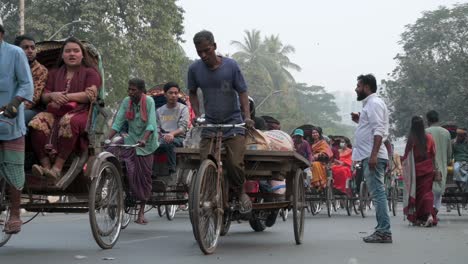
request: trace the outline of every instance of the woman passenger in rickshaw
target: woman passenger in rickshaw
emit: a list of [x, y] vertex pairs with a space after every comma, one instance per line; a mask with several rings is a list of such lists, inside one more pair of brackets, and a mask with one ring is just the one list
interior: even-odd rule
[[327, 174], [326, 165], [333, 156], [331, 148], [323, 137], [321, 128], [315, 126], [312, 130], [312, 142], [311, 147], [313, 156], [312, 169], [312, 180], [311, 185], [314, 187], [322, 188], [326, 187], [327, 181]]
[[93, 66], [89, 56], [82, 43], [77, 38], [71, 37], [64, 42], [58, 62], [58, 68], [51, 71], [41, 100], [47, 106], [47, 110], [36, 115], [29, 124], [31, 133], [32, 148], [41, 164], [33, 166], [32, 171], [35, 176], [44, 176], [56, 180], [60, 177], [62, 169], [69, 155], [74, 151], [81, 153], [87, 151], [88, 145], [88, 139], [85, 131], [88, 119], [88, 113], [91, 103], [96, 100], [101, 83], [101, 76]]
[[352, 174], [351, 172], [352, 158], [352, 146], [350, 141], [348, 138], [340, 139], [339, 148], [339, 159], [335, 159], [332, 168], [331, 166], [334, 182], [334, 188], [342, 192], [342, 193], [346, 193], [346, 183], [347, 179], [351, 178]]

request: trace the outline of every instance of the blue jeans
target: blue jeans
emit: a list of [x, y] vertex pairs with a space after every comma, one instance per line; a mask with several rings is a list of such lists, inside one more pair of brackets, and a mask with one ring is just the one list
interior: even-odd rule
[[468, 190], [467, 183], [468, 185], [468, 165], [464, 165], [463, 162], [457, 161], [454, 164], [454, 180], [459, 184], [463, 191], [464, 191]]
[[390, 218], [388, 212], [387, 198], [384, 181], [384, 176], [388, 161], [384, 159], [378, 158], [376, 167], [373, 171], [369, 169], [369, 158], [362, 160], [363, 169], [366, 180], [374, 205], [376, 213], [377, 225], [374, 229], [380, 233], [391, 234], [390, 227]]
[[156, 149], [156, 153], [166, 153], [168, 158], [168, 165], [169, 169], [172, 173], [176, 171], [176, 155], [174, 149], [176, 147], [182, 147], [183, 145], [183, 141], [184, 139], [179, 137], [175, 137], [172, 143], [167, 143], [163, 140], [165, 139], [160, 139], [160, 144], [157, 150]]

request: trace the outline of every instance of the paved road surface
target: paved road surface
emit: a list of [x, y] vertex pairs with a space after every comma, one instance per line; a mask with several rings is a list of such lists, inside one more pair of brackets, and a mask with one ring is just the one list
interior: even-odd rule
[[[132, 224], [122, 232], [119, 242], [112, 250], [101, 250], [95, 243], [91, 234], [87, 215], [49, 214], [38, 218], [24, 227], [22, 233], [13, 237], [6, 246], [0, 249], [0, 263], [49, 263], [53, 264], [118, 263], [150, 264], [161, 263], [250, 263], [261, 264], [284, 263], [301, 263], [386, 264], [468, 263], [468, 211], [464, 210], [464, 216], [460, 217], [454, 213], [442, 213], [440, 226], [433, 228], [420, 228], [408, 226], [408, 222], [404, 222], [401, 214], [391, 219], [395, 243], [374, 245], [362, 243], [361, 237], [367, 235], [375, 225], [374, 215], [364, 219], [359, 216], [347, 216], [342, 209], [330, 218], [323, 212], [315, 217], [307, 213], [304, 244], [295, 246], [291, 219], [284, 223], [280, 218], [276, 225], [262, 233], [254, 233], [247, 223], [233, 225], [228, 235], [222, 238], [214, 255], [203, 256], [194, 240], [187, 213], [181, 211], [172, 222], [156, 215], [153, 210], [148, 216], [150, 224], [143, 226]], [[107, 257], [113, 260], [103, 260]]]

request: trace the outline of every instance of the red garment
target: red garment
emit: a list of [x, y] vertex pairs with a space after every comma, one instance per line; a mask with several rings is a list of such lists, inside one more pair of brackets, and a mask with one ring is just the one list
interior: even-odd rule
[[433, 215], [433, 223], [436, 224], [437, 220], [436, 213], [433, 207], [434, 203], [434, 199], [432, 189], [434, 177], [434, 166], [433, 161], [436, 152], [434, 140], [430, 134], [426, 134], [426, 156], [425, 158], [413, 142], [409, 140], [406, 146], [404, 158], [405, 160], [412, 149], [415, 162], [416, 186], [415, 209], [416, 209], [414, 213], [407, 212], [407, 217], [409, 221], [413, 223], [426, 221], [429, 215]]
[[[148, 118], [147, 113], [147, 109], [146, 96], [143, 94], [140, 99], [140, 117], [143, 122], [147, 122]], [[135, 117], [135, 113], [133, 109], [133, 101], [129, 99], [129, 103], [127, 111], [125, 114], [127, 120], [133, 120]]]
[[338, 155], [340, 156], [339, 160], [343, 162], [345, 164], [341, 165], [333, 165], [331, 169], [332, 169], [332, 173], [334, 181], [334, 188], [342, 192], [342, 193], [346, 193], [346, 183], [347, 179], [351, 178], [352, 174], [351, 172], [352, 156], [352, 150], [348, 148]]
[[[31, 139], [34, 144], [32, 144], [33, 149], [38, 159], [42, 159], [48, 156], [45, 146], [51, 142], [54, 148], [57, 152], [58, 157], [66, 160], [70, 154], [74, 151], [82, 152], [87, 150], [89, 142], [87, 137], [86, 128], [90, 103], [82, 104], [80, 103], [76, 109], [62, 117], [55, 117], [46, 111], [38, 114], [30, 123]], [[95, 92], [86, 89], [94, 85], [99, 89], [101, 85], [101, 78], [98, 72], [94, 68], [81, 66], [78, 72], [75, 73], [73, 77], [69, 82], [68, 93], [86, 92], [88, 96], [92, 100], [96, 96]], [[61, 68], [50, 71], [46, 87], [44, 93], [67, 91], [66, 67], [62, 66]]]

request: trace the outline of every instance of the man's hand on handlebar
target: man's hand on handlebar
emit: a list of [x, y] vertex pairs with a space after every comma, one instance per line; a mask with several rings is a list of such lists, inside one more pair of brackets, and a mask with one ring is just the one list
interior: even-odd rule
[[248, 118], [247, 118], [244, 120], [246, 128], [251, 129], [255, 128], [255, 123], [252, 119]]
[[146, 145], [146, 140], [142, 139], [137, 142], [140, 148], [141, 147], [145, 147]]

